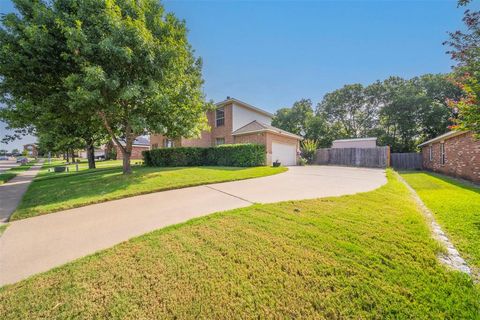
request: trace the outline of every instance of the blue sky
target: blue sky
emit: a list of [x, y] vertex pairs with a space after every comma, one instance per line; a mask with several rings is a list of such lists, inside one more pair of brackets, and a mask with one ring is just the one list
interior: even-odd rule
[[[457, 8], [456, 1], [240, 1], [197, 1], [163, 1], [167, 10], [186, 20], [189, 31], [189, 39], [197, 55], [203, 58], [206, 97], [218, 101], [231, 96], [272, 112], [281, 107], [291, 106], [293, 102], [302, 98], [311, 98], [316, 104], [324, 94], [350, 83], [366, 84], [393, 75], [407, 78], [427, 73], [448, 73], [452, 63], [442, 43], [448, 37], [447, 32], [462, 28], [463, 8]], [[0, 0], [0, 13], [12, 12], [13, 8], [9, 0]], [[4, 126], [0, 125], [0, 137], [5, 131]]]

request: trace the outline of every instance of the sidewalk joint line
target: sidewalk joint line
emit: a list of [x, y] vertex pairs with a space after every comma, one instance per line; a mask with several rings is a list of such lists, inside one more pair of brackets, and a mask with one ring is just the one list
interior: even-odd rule
[[212, 187], [208, 185], [205, 185], [203, 186], [213, 190], [223, 193], [232, 197], [234, 197], [243, 201], [253, 204], [255, 204], [255, 203], [246, 199], [235, 195], [218, 189]]

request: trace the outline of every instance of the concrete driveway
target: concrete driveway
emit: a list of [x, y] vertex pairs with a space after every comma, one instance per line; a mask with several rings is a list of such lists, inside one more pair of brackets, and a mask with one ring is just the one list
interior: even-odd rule
[[13, 222], [0, 238], [0, 285], [16, 282], [34, 274], [45, 271], [70, 261], [109, 247], [136, 236], [170, 225], [183, 222], [193, 218], [210, 214], [214, 212], [249, 206], [253, 203], [265, 203], [351, 194], [373, 190], [386, 183], [385, 170], [373, 169], [321, 166], [310, 167], [290, 167], [287, 172], [272, 176], [254, 179], [201, 186], [155, 193], [92, 205]]

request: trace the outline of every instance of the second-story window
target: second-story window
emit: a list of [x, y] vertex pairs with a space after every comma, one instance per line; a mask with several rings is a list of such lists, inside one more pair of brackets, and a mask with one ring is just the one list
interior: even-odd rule
[[225, 115], [224, 108], [220, 108], [216, 109], [216, 114], [215, 112], [216, 118], [216, 127], [223, 126], [225, 123]]

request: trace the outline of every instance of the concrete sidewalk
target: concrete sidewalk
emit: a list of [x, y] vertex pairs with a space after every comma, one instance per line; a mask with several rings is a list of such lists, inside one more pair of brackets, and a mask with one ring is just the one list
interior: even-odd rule
[[28, 187], [32, 181], [38, 173], [42, 166], [43, 161], [41, 161], [31, 167], [27, 171], [22, 172], [12, 179], [4, 184], [0, 185], [0, 223], [4, 223], [8, 221], [11, 215], [16, 209]]
[[288, 172], [267, 177], [187, 188], [155, 193], [92, 205], [12, 222], [0, 239], [0, 285], [17, 282], [29, 276], [52, 268], [102, 249], [107, 248], [136, 236], [167, 226], [216, 212], [248, 206], [255, 202], [264, 203], [350, 194], [372, 190], [386, 183], [385, 171], [378, 169], [314, 166], [310, 167], [290, 167]]

